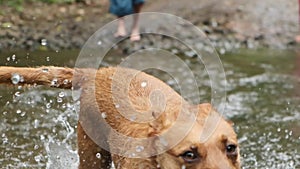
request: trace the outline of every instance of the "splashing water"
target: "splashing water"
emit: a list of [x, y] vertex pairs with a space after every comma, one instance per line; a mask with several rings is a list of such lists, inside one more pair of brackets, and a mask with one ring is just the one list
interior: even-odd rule
[[[300, 136], [300, 95], [299, 91], [300, 85], [299, 75], [295, 75], [296, 57], [293, 53], [271, 52], [259, 52], [245, 52], [234, 54], [226, 54], [221, 58], [226, 70], [227, 80], [227, 109], [224, 115], [234, 122], [239, 139], [243, 164], [242, 169], [263, 168], [276, 168], [292, 169], [299, 168], [300, 164], [299, 146]], [[43, 87], [29, 88], [14, 88], [0, 85], [0, 102], [2, 106], [0, 110], [0, 162], [2, 168], [76, 168], [78, 164], [76, 132], [78, 117], [75, 110], [79, 108], [79, 101], [72, 101], [70, 91]], [[202, 102], [210, 102], [210, 84], [209, 77], [205, 72], [205, 68], [196, 64], [195, 58], [182, 57], [195, 71], [195, 77], [198, 84]], [[176, 80], [171, 79], [163, 74], [157, 74], [163, 81], [174, 80], [168, 84], [176, 89]], [[22, 77], [18, 74], [12, 74], [11, 80], [12, 84], [20, 84]], [[51, 60], [63, 60], [67, 62], [73, 57], [65, 55], [65, 57], [57, 56], [51, 56]], [[130, 155], [134, 156], [143, 151], [142, 147], [136, 147], [135, 151]], [[162, 139], [159, 143], [168, 147], [168, 143], [166, 139]], [[42, 58], [43, 64], [47, 66], [48, 61]], [[119, 59], [114, 56], [109, 59]], [[30, 65], [31, 62], [21, 64]], [[94, 154], [101, 159], [101, 155]], [[2, 58], [6, 61], [7, 55]], [[182, 73], [178, 68], [173, 68]], [[133, 116], [130, 120], [136, 120]]]

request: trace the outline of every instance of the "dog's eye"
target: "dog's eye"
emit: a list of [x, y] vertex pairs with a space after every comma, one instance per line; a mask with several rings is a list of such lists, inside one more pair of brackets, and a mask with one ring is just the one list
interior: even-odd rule
[[229, 155], [235, 155], [237, 152], [237, 146], [233, 144], [230, 144], [226, 146], [226, 153]]
[[190, 163], [197, 161], [198, 161], [199, 157], [198, 153], [194, 151], [188, 151], [184, 152], [184, 153], [180, 155], [183, 159], [185, 162]]

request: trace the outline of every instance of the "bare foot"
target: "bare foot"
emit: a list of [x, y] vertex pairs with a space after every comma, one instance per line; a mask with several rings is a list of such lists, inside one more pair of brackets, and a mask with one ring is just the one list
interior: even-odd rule
[[298, 43], [300, 43], [300, 35], [298, 35], [295, 37], [295, 41]]
[[125, 32], [127, 31], [117, 31], [114, 35], [114, 37], [118, 38], [119, 37], [125, 37], [127, 33]]
[[120, 27], [119, 25], [117, 32], [113, 35], [117, 38], [118, 37], [123, 37], [127, 35], [125, 27], [120, 26], [122, 27]]
[[124, 24], [124, 18], [119, 18], [118, 22], [118, 26], [117, 31], [114, 35], [116, 37], [122, 37], [126, 36], [127, 32], [126, 34], [125, 22]]
[[141, 37], [140, 34], [131, 34], [130, 39], [132, 42], [136, 41], [140, 41]]
[[139, 30], [139, 27], [136, 25], [132, 30], [130, 37], [130, 39], [133, 43], [135, 41], [139, 41], [141, 38]]

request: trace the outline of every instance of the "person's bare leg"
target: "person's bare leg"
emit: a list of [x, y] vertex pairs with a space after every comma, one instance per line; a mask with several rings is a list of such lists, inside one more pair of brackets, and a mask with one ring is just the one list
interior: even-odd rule
[[117, 37], [127, 36], [125, 35], [127, 34], [126, 31], [124, 19], [123, 17], [119, 17], [118, 20], [118, 26], [117, 31], [114, 36]]
[[140, 38], [139, 23], [139, 12], [140, 12], [143, 5], [143, 3], [135, 5], [134, 4], [134, 8], [135, 14], [133, 19], [134, 19], [132, 27], [131, 35], [130, 36], [130, 40], [133, 41], [139, 41], [141, 37]]
[[297, 35], [295, 38], [296, 43], [300, 43], [300, 35]]

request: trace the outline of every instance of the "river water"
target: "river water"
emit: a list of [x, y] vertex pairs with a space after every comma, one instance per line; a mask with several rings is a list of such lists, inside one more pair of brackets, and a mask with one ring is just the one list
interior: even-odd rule
[[[225, 116], [233, 122], [238, 135], [244, 169], [256, 168], [289, 169], [300, 168], [300, 68], [300, 56], [291, 51], [261, 50], [238, 50], [221, 56], [227, 79], [227, 103]], [[76, 168], [77, 163], [76, 144], [76, 128], [78, 116], [75, 110], [79, 108], [79, 102], [72, 99], [72, 92], [66, 90], [49, 88], [40, 86], [32, 87], [24, 87], [0, 85], [0, 160], [1, 168]], [[49, 52], [45, 51], [0, 53], [0, 64], [11, 66], [35, 66], [44, 65], [67, 66], [73, 67], [79, 52], [75, 51], [65, 51]], [[197, 80], [202, 86], [200, 90], [201, 102], [210, 102], [209, 76], [205, 75], [199, 75]], [[192, 68], [201, 70], [195, 58], [184, 56], [180, 58]], [[112, 65], [120, 60], [118, 56], [110, 57], [106, 63]], [[172, 80], [166, 80], [167, 84], [173, 85]], [[162, 78], [166, 75], [162, 74]]]

